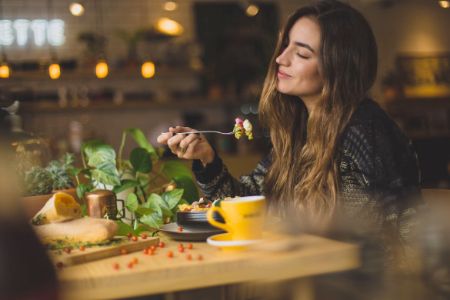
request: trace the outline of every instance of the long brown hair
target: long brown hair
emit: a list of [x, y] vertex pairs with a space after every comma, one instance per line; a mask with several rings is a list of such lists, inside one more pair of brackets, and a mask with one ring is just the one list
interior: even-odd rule
[[[333, 215], [339, 196], [339, 177], [337, 149], [341, 135], [358, 105], [365, 98], [376, 77], [377, 61], [377, 48], [373, 32], [364, 17], [357, 11], [351, 7], [338, 1], [325, 0], [300, 8], [290, 16], [281, 32], [265, 81], [259, 105], [261, 123], [269, 129], [272, 145], [272, 164], [265, 179], [265, 194], [276, 206], [280, 212], [294, 210], [305, 213], [314, 218], [325, 220]], [[303, 17], [312, 17], [318, 22], [321, 32], [321, 40], [319, 66], [324, 82], [320, 101], [314, 110], [308, 113], [304, 104], [299, 98], [277, 92], [277, 73], [278, 67], [275, 60], [282, 52], [289, 42], [289, 32], [298, 19]]]

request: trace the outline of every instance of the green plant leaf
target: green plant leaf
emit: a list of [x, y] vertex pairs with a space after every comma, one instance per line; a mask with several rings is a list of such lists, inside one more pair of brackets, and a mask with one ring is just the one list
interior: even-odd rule
[[76, 188], [76, 192], [77, 196], [79, 199], [83, 199], [85, 193], [90, 191], [90, 186], [89, 186], [86, 184], [80, 183]]
[[114, 150], [111, 146], [103, 144], [98, 146], [92, 151], [90, 155], [87, 155], [88, 161], [88, 166], [93, 167], [98, 167], [98, 166], [103, 164], [106, 162], [111, 163], [115, 165], [116, 163], [116, 155]]
[[181, 199], [184, 191], [183, 189], [178, 189], [178, 188], [171, 191], [163, 193], [161, 197], [167, 204], [170, 210], [171, 210], [177, 206]]
[[152, 211], [152, 212], [141, 217], [140, 220], [143, 223], [153, 228], [159, 228], [163, 223], [163, 213], [161, 208], [158, 203], [159, 202], [161, 197], [160, 196], [156, 194], [152, 194], [144, 204], [143, 206]]
[[[173, 213], [166, 202], [158, 194], [152, 193], [148, 198], [146, 202], [146, 203], [150, 203], [158, 205], [162, 213], [163, 219], [167, 217], [172, 217], [173, 215]], [[150, 206], [150, 204], [147, 205]]]
[[86, 216], [88, 215], [87, 212], [87, 205], [84, 203], [80, 205], [81, 209], [81, 214], [82, 216]]
[[141, 215], [141, 216], [150, 214], [154, 212], [154, 210], [153, 209], [141, 206], [139, 206], [136, 210], [135, 212], [140, 215]]
[[114, 187], [113, 192], [117, 194], [118, 193], [122, 192], [128, 189], [133, 188], [139, 185], [139, 184], [137, 181], [128, 179], [124, 179], [126, 180], [122, 180], [120, 185]]
[[138, 181], [140, 186], [144, 188], [145, 186], [149, 184], [150, 178], [149, 174], [145, 174], [141, 173], [136, 177], [138, 177], [137, 180]]
[[83, 153], [88, 157], [92, 156], [93, 154], [94, 153], [103, 146], [107, 146], [105, 143], [99, 140], [89, 140], [91, 141], [87, 141], [82, 144], [81, 151]]
[[125, 236], [130, 233], [134, 233], [134, 231], [132, 227], [128, 224], [127, 224], [122, 221], [116, 221], [117, 225], [118, 225], [118, 229], [116, 233], [116, 235], [121, 236]]
[[193, 178], [191, 171], [185, 164], [179, 161], [175, 160], [171, 160], [165, 162], [162, 169], [162, 173], [169, 178], [173, 178], [181, 176], [185, 176], [191, 178]]
[[152, 169], [152, 162], [150, 154], [146, 149], [140, 147], [132, 150], [130, 156], [130, 161], [133, 167], [136, 172], [147, 173], [149, 173]]
[[124, 132], [125, 132], [131, 136], [140, 147], [145, 149], [149, 152], [152, 157], [158, 159], [158, 157], [154, 148], [148, 141], [145, 135], [140, 129], [134, 128], [129, 128], [124, 130]]
[[199, 194], [198, 189], [192, 178], [193, 177], [181, 176], [176, 176], [173, 178], [176, 184], [177, 188], [184, 189], [183, 198], [187, 200], [187, 202], [191, 203], [198, 200], [199, 198]]
[[134, 231], [138, 229], [139, 225], [139, 223], [138, 219], [135, 219], [133, 222], [133, 229]]
[[138, 199], [135, 193], [130, 193], [127, 198], [125, 204], [126, 207], [130, 212], [134, 212], [138, 209], [139, 205]]
[[68, 169], [69, 176], [70, 175], [75, 177], [78, 176], [82, 171], [82, 169], [73, 167], [73, 168]]
[[103, 184], [117, 186], [115, 185], [120, 185], [120, 180], [118, 171], [114, 163], [106, 162], [102, 162], [104, 163], [99, 164], [95, 170], [94, 168], [91, 172], [92, 179], [97, 181]]
[[163, 224], [163, 222], [162, 217], [154, 213], [152, 214], [146, 215], [140, 218], [140, 221], [145, 224], [151, 227], [152, 228], [159, 229]]
[[147, 201], [141, 206], [151, 209], [154, 212], [158, 214], [162, 217], [163, 215], [162, 209], [161, 208], [160, 203], [164, 201], [161, 197], [160, 195], [153, 193], [148, 197]]

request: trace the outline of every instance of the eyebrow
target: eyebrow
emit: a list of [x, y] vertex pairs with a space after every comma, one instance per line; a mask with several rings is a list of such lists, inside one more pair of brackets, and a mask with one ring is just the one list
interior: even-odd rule
[[296, 41], [295, 43], [294, 41], [295, 45], [309, 49], [311, 52], [315, 53], [314, 49], [310, 46], [307, 44], [300, 42]]

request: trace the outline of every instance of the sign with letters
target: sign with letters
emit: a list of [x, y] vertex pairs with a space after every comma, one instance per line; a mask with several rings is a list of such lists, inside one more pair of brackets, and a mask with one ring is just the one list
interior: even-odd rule
[[48, 44], [52, 46], [60, 46], [64, 44], [65, 40], [64, 29], [65, 31], [65, 24], [63, 20], [59, 19], [54, 19], [50, 20], [40, 19], [31, 20], [25, 19], [18, 19], [14, 20], [0, 20], [0, 46], [15, 46], [23, 47], [27, 45], [33, 44], [39, 48]]

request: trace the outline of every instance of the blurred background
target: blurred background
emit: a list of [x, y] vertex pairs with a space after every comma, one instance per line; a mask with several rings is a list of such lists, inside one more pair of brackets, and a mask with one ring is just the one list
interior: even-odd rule
[[[170, 126], [183, 124], [198, 129], [231, 130], [237, 115], [249, 119], [256, 125], [255, 142], [217, 136], [210, 138], [235, 175], [243, 174], [251, 170], [267, 149], [267, 135], [257, 125], [258, 100], [266, 70], [280, 26], [290, 13], [307, 1], [294, 0], [250, 1], [180, 0], [176, 1], [154, 0], [78, 0], [0, 0], [0, 106], [9, 108], [10, 118], [18, 139], [26, 137], [24, 133], [33, 133], [44, 141], [48, 149], [48, 159], [60, 157], [65, 152], [79, 153], [82, 142], [88, 139], [101, 139], [117, 148], [124, 128], [135, 127], [141, 128], [155, 145], [156, 137]], [[371, 95], [395, 120], [412, 140], [418, 153], [425, 187], [450, 188], [450, 34], [450, 2], [434, 0], [350, 0], [367, 18], [376, 34], [379, 50], [379, 73]], [[20, 102], [20, 108], [12, 106], [15, 100]]]

